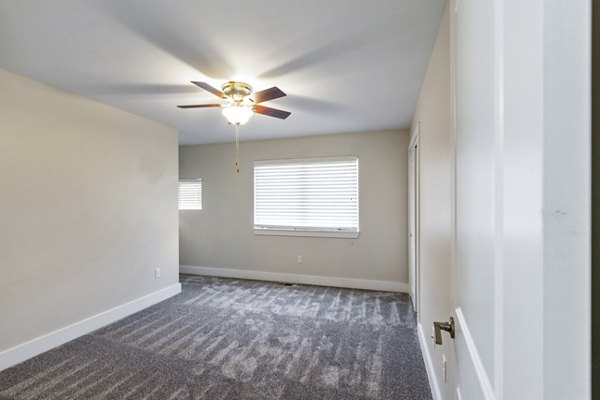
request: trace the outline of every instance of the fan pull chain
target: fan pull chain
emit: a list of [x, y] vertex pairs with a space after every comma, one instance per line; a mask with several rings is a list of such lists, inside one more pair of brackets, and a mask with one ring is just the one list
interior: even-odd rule
[[235, 163], [237, 171], [238, 174], [240, 170], [239, 167], [239, 124], [237, 124], [235, 125], [236, 129], [236, 159]]

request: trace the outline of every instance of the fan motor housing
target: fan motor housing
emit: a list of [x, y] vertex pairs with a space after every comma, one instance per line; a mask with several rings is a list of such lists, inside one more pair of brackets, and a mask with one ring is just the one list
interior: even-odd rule
[[250, 95], [253, 91], [252, 87], [246, 83], [233, 81], [230, 81], [222, 85], [222, 90], [224, 94], [231, 98], [235, 100], [241, 100], [246, 97]]

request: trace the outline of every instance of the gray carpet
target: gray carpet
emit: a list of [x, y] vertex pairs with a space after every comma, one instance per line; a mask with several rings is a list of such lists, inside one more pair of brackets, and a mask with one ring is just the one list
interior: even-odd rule
[[0, 373], [0, 399], [273, 399], [328, 399], [332, 400], [385, 399], [432, 399], [417, 337], [415, 320], [406, 295], [377, 292], [182, 275], [183, 292], [179, 295], [4, 371]]

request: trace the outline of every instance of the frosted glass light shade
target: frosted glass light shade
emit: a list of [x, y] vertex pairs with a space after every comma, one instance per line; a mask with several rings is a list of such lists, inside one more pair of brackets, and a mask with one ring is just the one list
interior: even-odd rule
[[244, 125], [250, 119], [254, 112], [247, 106], [240, 104], [236, 104], [223, 108], [222, 112], [223, 114], [231, 124], [238, 125]]

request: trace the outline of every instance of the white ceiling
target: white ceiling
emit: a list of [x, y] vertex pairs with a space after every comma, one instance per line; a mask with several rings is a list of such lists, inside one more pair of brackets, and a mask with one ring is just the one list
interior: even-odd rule
[[176, 104], [212, 103], [220, 99], [188, 83], [192, 80], [205, 81], [218, 88], [227, 80], [234, 79], [250, 83], [257, 91], [278, 85], [288, 96], [263, 104], [293, 112], [286, 121], [256, 114], [241, 130], [242, 139], [254, 139], [404, 128], [410, 125], [417, 97], [437, 32], [445, 0], [162, 0], [51, 0], [19, 0], [0, 2], [0, 67], [177, 128], [182, 144], [211, 143], [233, 140], [233, 128], [227, 124], [219, 109], [177, 109]]

